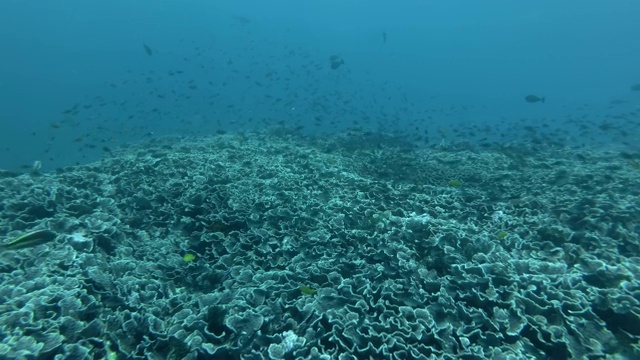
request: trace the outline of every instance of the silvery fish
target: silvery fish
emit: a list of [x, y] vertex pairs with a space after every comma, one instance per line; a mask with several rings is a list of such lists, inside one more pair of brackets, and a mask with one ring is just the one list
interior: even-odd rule
[[26, 233], [4, 244], [0, 244], [0, 251], [11, 250], [16, 250], [28, 248], [37, 246], [49, 242], [53, 240], [57, 237], [56, 233], [49, 230], [37, 230], [30, 232]]

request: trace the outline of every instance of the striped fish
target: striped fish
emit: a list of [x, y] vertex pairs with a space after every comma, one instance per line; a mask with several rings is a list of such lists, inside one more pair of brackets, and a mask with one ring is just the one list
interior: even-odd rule
[[24, 234], [6, 243], [0, 245], [0, 250], [4, 251], [7, 250], [18, 250], [37, 246], [54, 240], [58, 236], [55, 232], [48, 230], [36, 230]]

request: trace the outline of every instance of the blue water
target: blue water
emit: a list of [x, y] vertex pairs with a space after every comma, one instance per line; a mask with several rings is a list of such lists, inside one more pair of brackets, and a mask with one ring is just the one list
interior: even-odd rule
[[[0, 3], [0, 43], [3, 47], [0, 65], [0, 169], [20, 169], [40, 159], [44, 170], [99, 159], [106, 148], [164, 135], [205, 135], [223, 131], [261, 131], [276, 126], [301, 127], [304, 133], [321, 136], [360, 126], [363, 130], [429, 133], [431, 144], [446, 141], [464, 141], [464, 134], [450, 139], [451, 129], [488, 125], [507, 135], [493, 140], [517, 139], [523, 123], [536, 126], [546, 121], [567, 132], [566, 145], [618, 145], [624, 140], [603, 130], [590, 137], [583, 136], [567, 118], [586, 120], [592, 128], [607, 116], [618, 116], [619, 126], [627, 126], [628, 139], [638, 135], [640, 93], [629, 88], [640, 81], [640, 21], [640, 2], [628, 0], [610, 2], [592, 1], [490, 1], [405, 1], [401, 3], [376, 1], [333, 1], [311, 2], [289, 1], [171, 1], [47, 2], [5, 0]], [[528, 93], [546, 97], [546, 103], [531, 104], [522, 100]], [[331, 55], [340, 55], [345, 64], [332, 71], [328, 60]], [[153, 53], [145, 52], [145, 43]]]
[[639, 358], [640, 320], [640, 182], [640, 4], [639, 0], [593, 1], [230, 1], [50, 1], [0, 0], [0, 359], [224, 359], [630, 359]]

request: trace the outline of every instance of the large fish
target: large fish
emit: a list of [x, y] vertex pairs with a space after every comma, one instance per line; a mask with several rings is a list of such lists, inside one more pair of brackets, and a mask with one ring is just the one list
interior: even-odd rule
[[30, 232], [26, 233], [4, 244], [0, 244], [0, 251], [11, 250], [16, 250], [28, 248], [37, 246], [49, 242], [53, 240], [57, 237], [57, 234], [49, 230], [37, 230]]
[[543, 103], [545, 102], [545, 98], [543, 97], [539, 97], [535, 95], [529, 95], [525, 97], [525, 101], [529, 102], [530, 103], [542, 102]]

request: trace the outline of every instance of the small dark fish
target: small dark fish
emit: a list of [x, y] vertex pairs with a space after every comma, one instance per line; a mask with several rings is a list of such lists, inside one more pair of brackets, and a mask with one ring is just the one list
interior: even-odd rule
[[337, 55], [333, 55], [329, 57], [329, 61], [330, 59], [331, 69], [335, 70], [339, 68], [340, 66], [344, 64], [344, 60], [339, 56]]
[[385, 31], [382, 32], [383, 43], [386, 43], [387, 41], [387, 35]]
[[619, 105], [624, 104], [629, 102], [627, 100], [617, 99], [613, 99], [609, 101], [610, 105]]
[[149, 54], [149, 56], [153, 55], [153, 51], [152, 50], [148, 45], [144, 44], [143, 45], [144, 49], [148, 56]]
[[544, 103], [545, 102], [545, 98], [543, 97], [539, 97], [535, 95], [529, 95], [525, 97], [525, 101], [526, 101], [530, 103], [535, 103], [540, 102]]
[[0, 250], [16, 250], [28, 248], [37, 246], [49, 242], [53, 240], [57, 237], [57, 234], [49, 230], [36, 230], [22, 235], [6, 243], [0, 245]]
[[224, 273], [222, 277], [221, 282], [223, 282], [231, 278], [232, 276], [231, 271], [232, 273], [232, 269], [230, 268], [228, 268]]
[[635, 91], [640, 91], [640, 83], [639, 83], [632, 85], [630, 88], [630, 90]]

